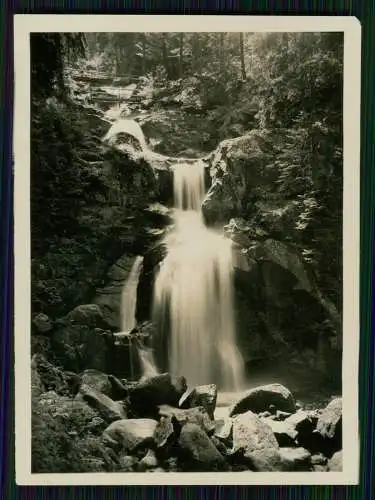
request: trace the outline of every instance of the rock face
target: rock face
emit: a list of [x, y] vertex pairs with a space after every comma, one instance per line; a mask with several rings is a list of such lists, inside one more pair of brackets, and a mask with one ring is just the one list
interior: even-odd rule
[[186, 391], [181, 398], [178, 405], [182, 408], [190, 408], [199, 406], [203, 406], [206, 410], [212, 420], [214, 417], [214, 412], [216, 407], [217, 393], [217, 388], [215, 384], [209, 384], [211, 385], [198, 386], [190, 390]]
[[122, 450], [132, 452], [140, 446], [144, 447], [153, 443], [154, 434], [157, 426], [157, 421], [150, 419], [130, 419], [126, 420], [122, 419], [114, 422], [105, 429], [103, 436], [111, 441], [120, 445]]
[[266, 411], [269, 409], [270, 405], [274, 405], [277, 410], [288, 412], [295, 412], [295, 402], [291, 393], [287, 388], [280, 384], [271, 384], [269, 385], [257, 387], [246, 392], [233, 406], [230, 410], [229, 415], [234, 416], [238, 414], [244, 413], [250, 410], [253, 412], [258, 413]]
[[162, 404], [166, 404], [172, 406], [177, 406], [181, 396], [186, 389], [186, 381], [182, 378], [172, 378], [170, 374], [166, 373], [143, 380], [139, 383], [130, 391], [130, 401], [132, 409], [138, 416], [145, 416], [152, 415], [158, 412], [157, 407]]
[[181, 459], [186, 469], [190, 471], [205, 471], [226, 470], [228, 467], [226, 461], [206, 434], [198, 425], [192, 423], [188, 423], [182, 428], [178, 443], [181, 450]]

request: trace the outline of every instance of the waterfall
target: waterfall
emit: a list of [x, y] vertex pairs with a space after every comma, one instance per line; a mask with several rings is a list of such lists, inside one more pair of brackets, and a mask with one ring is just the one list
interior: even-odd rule
[[124, 285], [121, 300], [121, 331], [125, 333], [130, 332], [136, 325], [136, 321], [135, 317], [137, 296], [137, 290], [140, 273], [142, 268], [143, 258], [142, 256], [137, 256], [134, 262], [130, 273]]
[[133, 137], [137, 140], [140, 146], [143, 151], [147, 150], [147, 145], [146, 140], [141, 127], [135, 120], [127, 119], [119, 119], [112, 125], [103, 139], [103, 141], [107, 141], [111, 144], [115, 141], [118, 134], [123, 133]]
[[157, 329], [162, 330], [164, 323], [168, 322], [169, 337], [168, 354], [169, 370], [172, 374], [185, 376], [189, 385], [216, 383], [220, 389], [231, 390], [239, 390], [243, 382], [243, 359], [236, 346], [236, 334], [234, 314], [232, 272], [233, 267], [231, 242], [218, 233], [207, 228], [204, 223], [201, 211], [201, 204], [204, 197], [204, 166], [199, 160], [193, 164], [175, 164], [174, 169], [174, 229], [166, 236], [167, 255], [160, 267], [154, 285], [153, 318]]

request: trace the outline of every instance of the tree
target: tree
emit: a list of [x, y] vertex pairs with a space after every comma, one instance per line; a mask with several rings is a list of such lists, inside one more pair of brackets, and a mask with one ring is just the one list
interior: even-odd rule
[[244, 42], [243, 33], [240, 33], [239, 35], [240, 51], [241, 71], [243, 80], [246, 80], [246, 71], [244, 55]]

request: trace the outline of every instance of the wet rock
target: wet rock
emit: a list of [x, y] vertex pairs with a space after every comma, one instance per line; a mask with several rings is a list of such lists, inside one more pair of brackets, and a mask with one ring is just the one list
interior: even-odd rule
[[159, 463], [157, 459], [153, 450], [149, 449], [144, 457], [141, 459], [137, 465], [137, 470], [141, 472], [144, 471], [158, 467]]
[[181, 460], [185, 469], [189, 471], [204, 471], [227, 470], [228, 466], [224, 458], [201, 427], [192, 423], [188, 423], [181, 428], [181, 433], [178, 441], [181, 451]]
[[179, 402], [179, 408], [190, 408], [199, 406], [203, 406], [212, 420], [214, 417], [214, 412], [216, 407], [217, 393], [217, 388], [215, 384], [208, 385], [198, 386], [187, 391], [183, 394]]
[[152, 445], [154, 441], [154, 435], [157, 424], [157, 420], [147, 419], [122, 419], [114, 422], [107, 427], [103, 433], [104, 437], [111, 441], [120, 445], [122, 449], [128, 452], [132, 452], [141, 447]]
[[111, 397], [112, 393], [112, 385], [110, 381], [108, 376], [104, 373], [97, 370], [89, 369], [84, 371], [81, 375], [81, 381], [82, 385], [85, 385], [96, 391], [106, 395], [106, 396]]
[[342, 450], [335, 452], [331, 458], [328, 462], [328, 470], [330, 471], [334, 471], [341, 472], [343, 469], [343, 455]]
[[311, 455], [309, 451], [303, 448], [290, 448], [286, 447], [284, 448], [280, 448], [281, 466], [281, 470], [286, 471], [309, 471], [311, 464]]
[[111, 422], [122, 419], [126, 418], [126, 413], [124, 407], [119, 403], [114, 401], [105, 395], [85, 385], [80, 386], [80, 391], [76, 398], [82, 397], [84, 401], [86, 401], [88, 405], [97, 410], [101, 417], [107, 422]]
[[167, 448], [169, 444], [171, 444], [175, 435], [172, 420], [172, 418], [168, 416], [162, 416], [159, 421], [155, 430], [154, 439], [157, 449], [163, 449]]
[[33, 320], [33, 324], [35, 328], [36, 331], [41, 334], [45, 334], [51, 331], [53, 327], [53, 324], [51, 319], [46, 315], [42, 313], [40, 313], [35, 316]]
[[340, 446], [340, 447], [333, 451], [337, 451], [341, 449], [342, 429], [342, 398], [336, 398], [330, 402], [320, 415], [317, 422], [316, 430], [325, 440], [330, 441], [333, 447]]
[[215, 430], [215, 424], [210, 418], [204, 407], [198, 407], [187, 409], [182, 409], [176, 408], [166, 405], [159, 405], [159, 415], [166, 417], [170, 417], [172, 421], [176, 423], [178, 427], [182, 427], [184, 425], [188, 423], [192, 423], [197, 425], [203, 429], [207, 434], [212, 434]]
[[272, 405], [279, 410], [292, 413], [295, 411], [295, 402], [291, 393], [287, 388], [280, 384], [269, 384], [271, 385], [260, 386], [246, 392], [231, 408], [229, 414], [230, 417], [249, 411], [256, 413], [261, 413], [269, 410], [270, 405]]
[[144, 416], [150, 416], [156, 414], [158, 405], [166, 405], [177, 406], [181, 396], [186, 389], [186, 382], [183, 377], [172, 379], [171, 374], [165, 373], [141, 381], [131, 390], [129, 396], [132, 409], [137, 415]]
[[247, 463], [249, 463], [253, 470], [260, 471], [275, 471], [280, 470], [280, 464], [279, 445], [270, 426], [265, 423], [256, 415], [253, 412], [249, 411], [236, 416], [233, 420], [233, 446], [231, 454], [240, 456]]
[[284, 422], [277, 421], [270, 418], [265, 419], [261, 419], [268, 425], [270, 426], [275, 436], [280, 447], [290, 447], [295, 445], [296, 443], [297, 432], [294, 427]]

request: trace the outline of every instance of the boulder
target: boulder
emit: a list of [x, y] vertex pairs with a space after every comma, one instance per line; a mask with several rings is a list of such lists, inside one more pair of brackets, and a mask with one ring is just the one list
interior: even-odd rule
[[279, 445], [273, 432], [270, 426], [268, 425], [252, 412], [250, 411], [236, 416], [233, 420], [233, 446], [231, 454], [237, 456], [251, 466], [254, 471], [275, 471], [280, 470], [280, 464]]
[[126, 418], [126, 413], [124, 407], [119, 403], [114, 401], [107, 396], [86, 385], [82, 385], [80, 388], [80, 391], [76, 398], [78, 399], [82, 398], [88, 405], [97, 410], [101, 417], [107, 422], [111, 422], [122, 419]]
[[323, 438], [324, 446], [326, 454], [332, 455], [333, 453], [342, 449], [342, 398], [334, 398], [327, 406], [320, 415], [318, 419], [316, 429], [317, 433]]
[[81, 375], [81, 381], [82, 385], [85, 385], [96, 391], [106, 395], [106, 396], [111, 397], [112, 393], [112, 385], [110, 381], [108, 376], [104, 373], [97, 370], [91, 369], [86, 369]]
[[146, 416], [153, 415], [158, 412], [157, 407], [160, 405], [164, 405], [177, 406], [181, 396], [186, 389], [186, 380], [182, 377], [172, 378], [168, 372], [163, 374], [154, 376], [140, 381], [135, 387], [130, 390], [129, 396], [132, 409], [134, 413], [140, 416]]
[[162, 416], [159, 421], [155, 430], [154, 439], [157, 449], [163, 450], [169, 446], [172, 443], [175, 436], [174, 427], [172, 422], [172, 418], [169, 416]]
[[159, 415], [166, 417], [170, 417], [173, 423], [177, 424], [177, 427], [181, 427], [187, 423], [193, 423], [199, 426], [208, 434], [212, 434], [215, 430], [215, 424], [210, 418], [204, 407], [198, 407], [186, 409], [182, 409], [176, 408], [166, 405], [159, 405]]
[[63, 318], [59, 320], [59, 323], [64, 323], [81, 325], [85, 325], [89, 326], [93, 328], [97, 327], [100, 328], [103, 326], [103, 316], [102, 312], [100, 308], [97, 304], [84, 304], [78, 306], [71, 311]]
[[103, 433], [103, 437], [107, 439], [109, 442], [113, 442], [119, 444], [123, 450], [130, 453], [134, 451], [138, 448], [148, 446], [154, 444], [154, 436], [158, 421], [150, 419], [122, 419], [114, 422], [107, 427]]
[[293, 447], [296, 443], [297, 432], [294, 427], [284, 422], [274, 420], [270, 418], [261, 418], [265, 423], [270, 426], [275, 436], [280, 447]]
[[66, 370], [79, 373], [87, 369], [95, 369], [105, 373], [109, 371], [113, 368], [114, 345], [114, 339], [110, 332], [97, 328], [93, 329], [86, 325], [73, 324], [65, 325], [60, 324], [58, 328], [54, 330], [51, 339], [51, 348], [59, 364]]
[[293, 413], [295, 410], [295, 401], [290, 391], [284, 386], [280, 384], [269, 384], [271, 385], [260, 386], [252, 389], [243, 394], [239, 400], [230, 408], [229, 416], [233, 416], [250, 411], [257, 413], [263, 412], [269, 410], [270, 405], [274, 405], [277, 410]]
[[111, 391], [112, 399], [116, 401], [117, 400], [121, 400], [125, 399], [128, 395], [128, 390], [122, 382], [117, 378], [113, 375], [108, 375], [108, 379], [111, 384]]
[[311, 455], [309, 451], [301, 447], [297, 448], [284, 447], [280, 448], [281, 466], [281, 471], [309, 471], [311, 467]]
[[212, 420], [214, 417], [214, 412], [216, 407], [217, 393], [217, 388], [215, 384], [211, 384], [209, 385], [197, 386], [197, 387], [187, 390], [182, 396], [179, 402], [179, 408], [190, 408], [199, 406], [203, 406]]
[[155, 469], [159, 464], [158, 460], [155, 455], [155, 452], [151, 449], [149, 449], [144, 457], [138, 462], [137, 467], [137, 469], [140, 473], [149, 469]]
[[327, 457], [326, 457], [321, 453], [317, 453], [319, 454], [312, 455], [311, 458], [311, 463], [313, 466], [318, 465], [325, 466], [327, 463]]
[[36, 331], [41, 334], [45, 334], [51, 331], [53, 327], [53, 324], [51, 319], [46, 314], [40, 313], [33, 318], [33, 324], [35, 328]]
[[227, 470], [228, 466], [224, 458], [201, 427], [193, 423], [188, 423], [182, 427], [178, 443], [180, 448], [181, 457], [181, 461], [185, 470], [189, 471], [204, 471]]
[[214, 436], [226, 443], [232, 442], [233, 434], [233, 419], [229, 418], [223, 421], [215, 422], [215, 429]]
[[298, 410], [297, 412], [284, 420], [284, 423], [293, 428], [297, 433], [297, 441], [300, 446], [305, 448], [313, 452], [318, 452], [320, 448], [322, 440], [316, 433], [315, 430], [318, 418], [316, 412], [312, 410], [306, 411], [302, 410]]
[[120, 471], [127, 472], [131, 472], [135, 469], [134, 468], [137, 463], [137, 458], [133, 456], [130, 455], [120, 456], [119, 463], [120, 467]]
[[330, 471], [334, 471], [341, 472], [343, 469], [343, 454], [342, 450], [335, 452], [331, 458], [328, 462], [328, 470]]

